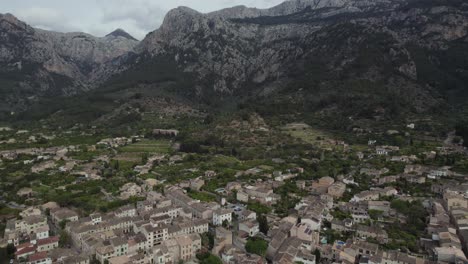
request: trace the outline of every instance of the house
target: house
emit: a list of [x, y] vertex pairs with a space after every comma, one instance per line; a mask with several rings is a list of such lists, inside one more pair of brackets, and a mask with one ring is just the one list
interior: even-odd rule
[[149, 178], [145, 180], [144, 183], [145, 190], [153, 190], [153, 188], [159, 184], [161, 183], [158, 180], [150, 178]]
[[385, 213], [387, 213], [389, 212], [391, 208], [390, 206], [390, 202], [386, 201], [368, 201], [367, 203], [368, 207], [368, 210], [372, 210], [381, 211]]
[[356, 228], [356, 235], [360, 237], [365, 239], [369, 238], [373, 238], [381, 242], [382, 243], [386, 243], [388, 239], [388, 235], [386, 231], [379, 227], [370, 226], [362, 225], [358, 225]]
[[430, 170], [427, 176], [427, 177], [431, 179], [435, 179], [443, 177], [446, 177], [452, 175], [452, 172], [450, 171], [450, 167], [446, 166], [444, 167], [442, 167]]
[[153, 133], [154, 136], [162, 136], [177, 137], [177, 136], [179, 133], [179, 131], [174, 129], [153, 129], [152, 133]]
[[96, 248], [96, 259], [100, 261], [100, 263], [104, 263], [107, 261], [109, 261], [114, 258], [124, 256], [128, 254], [128, 244], [127, 240], [121, 237], [115, 237], [104, 241], [101, 246]]
[[239, 182], [230, 182], [226, 184], [225, 190], [229, 193], [230, 193], [234, 191], [238, 191], [241, 190], [242, 186], [243, 185]]
[[28, 258], [27, 264], [52, 264], [52, 259], [48, 256], [47, 252], [37, 252], [37, 253], [30, 255]]
[[161, 242], [168, 239], [169, 235], [169, 226], [161, 224], [155, 225], [151, 224], [147, 224], [141, 227], [140, 230], [143, 235], [144, 235], [147, 241], [149, 246], [152, 247], [161, 244]]
[[375, 200], [379, 199], [379, 193], [375, 191], [367, 190], [365, 191], [363, 191], [353, 196], [353, 198], [349, 201], [354, 202], [366, 201]]
[[256, 220], [248, 219], [250, 220], [246, 220], [239, 223], [239, 231], [243, 231], [245, 232], [251, 237], [255, 236], [258, 232], [259, 234], [259, 224]]
[[34, 193], [32, 189], [33, 188], [24, 187], [17, 191], [17, 195], [21, 197], [28, 197], [26, 198], [32, 197]]
[[378, 147], [376, 149], [376, 154], [379, 155], [388, 155], [389, 153], [387, 149], [386, 148]]
[[401, 178], [399, 175], [389, 175], [391, 176], [386, 176], [378, 178], [377, 181], [379, 185], [383, 185], [387, 183], [390, 183], [397, 182], [397, 180]]
[[[462, 250], [458, 248], [450, 247], [435, 247], [433, 250], [433, 255], [434, 259], [438, 261], [438, 263], [456, 263], [456, 260], [460, 260], [465, 262], [466, 264], [467, 260]], [[459, 262], [462, 263], [464, 262]]]
[[353, 230], [353, 227], [354, 223], [352, 219], [345, 219], [343, 220], [333, 219], [331, 223], [331, 228], [334, 230], [342, 232], [349, 231]]
[[230, 224], [232, 220], [232, 211], [227, 209], [218, 209], [213, 212], [213, 217], [212, 221], [213, 225], [217, 226], [222, 225], [224, 221], [226, 221]]
[[59, 243], [59, 238], [58, 236], [54, 236], [48, 238], [37, 240], [37, 244], [36, 244], [38, 253], [39, 252], [45, 251], [49, 251], [58, 247], [59, 246], [58, 241]]
[[26, 259], [31, 255], [35, 254], [36, 252], [36, 246], [31, 244], [32, 243], [25, 243], [27, 244], [18, 245], [16, 248], [15, 257], [17, 260]]
[[192, 234], [190, 235], [180, 236], [175, 238], [164, 241], [162, 245], [166, 246], [172, 257], [175, 263], [181, 261], [188, 261], [195, 257], [196, 253], [201, 249], [201, 237], [197, 234]]
[[444, 205], [447, 210], [450, 210], [455, 207], [468, 208], [468, 199], [458, 192], [446, 191], [443, 196]]
[[36, 233], [37, 230], [46, 226], [47, 226], [47, 218], [44, 216], [40, 216], [32, 215], [34, 216], [29, 216], [15, 222], [15, 230], [30, 234]]
[[313, 191], [314, 192], [319, 194], [323, 194], [328, 192], [328, 188], [336, 181], [331, 177], [328, 176], [320, 178], [317, 182], [313, 182], [311, 188]]
[[390, 153], [392, 152], [399, 151], [399, 147], [395, 146], [380, 146], [376, 147], [376, 154], [382, 156], [386, 156]]
[[138, 196], [142, 194], [142, 188], [136, 184], [131, 182], [127, 183], [120, 188], [120, 198], [124, 200], [128, 199], [131, 197]]
[[132, 205], [126, 205], [124, 206], [123, 206], [114, 211], [115, 216], [118, 217], [122, 218], [123, 217], [132, 217], [136, 215], [136, 208]]
[[89, 257], [85, 257], [84, 255], [74, 255], [76, 256], [65, 257], [62, 262], [58, 262], [61, 264], [89, 264], [90, 262]]
[[216, 227], [215, 231], [214, 244], [212, 251], [213, 254], [218, 255], [225, 247], [232, 246], [233, 242], [233, 235], [232, 231], [231, 231], [219, 226], [220, 227]]
[[361, 174], [362, 174], [375, 177], [379, 177], [384, 174], [389, 172], [389, 169], [385, 168], [380, 169], [368, 168], [361, 168], [360, 173]]
[[303, 241], [308, 241], [306, 242], [310, 245], [314, 245], [319, 243], [319, 232], [315, 230], [312, 229], [308, 224], [304, 223], [298, 223], [292, 227], [290, 231], [291, 237], [295, 237]]
[[30, 216], [40, 216], [42, 213], [40, 209], [35, 207], [30, 207], [20, 212], [20, 216], [24, 218]]
[[50, 213], [51, 218], [54, 224], [57, 225], [63, 221], [69, 222], [73, 222], [78, 221], [79, 217], [77, 213], [67, 208], [59, 208], [57, 209], [51, 210]]
[[314, 264], [316, 263], [316, 256], [310, 253], [306, 253], [306, 251], [299, 251], [293, 259], [294, 263]]
[[102, 215], [98, 213], [94, 213], [90, 215], [91, 221], [93, 225], [96, 225], [102, 222]]
[[236, 194], [236, 199], [239, 201], [244, 202], [248, 202], [249, 200], [249, 196], [246, 192], [240, 191], [239, 190]]
[[205, 181], [200, 177], [198, 177], [198, 178], [190, 180], [190, 187], [191, 189], [199, 191], [201, 188], [205, 183]]
[[36, 229], [36, 232], [31, 237], [31, 241], [36, 240], [44, 239], [49, 237], [49, 233], [50, 229], [49, 226], [46, 226]]
[[342, 197], [346, 190], [346, 184], [345, 184], [341, 182], [336, 182], [334, 183], [328, 187], [328, 194], [335, 198], [339, 198]]
[[55, 210], [56, 209], [60, 208], [60, 206], [55, 202], [48, 202], [40, 206], [41, 208], [44, 212], [48, 210], [51, 211]]
[[257, 219], [257, 214], [255, 212], [248, 210], [244, 210], [240, 213], [239, 218], [242, 222], [242, 220], [252, 219], [254, 220]]

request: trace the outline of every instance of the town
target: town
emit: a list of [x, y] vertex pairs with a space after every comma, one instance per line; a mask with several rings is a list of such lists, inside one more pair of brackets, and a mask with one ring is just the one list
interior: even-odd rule
[[[241, 160], [232, 155], [199, 153], [182, 150], [188, 147], [177, 141], [179, 130], [153, 129], [149, 134], [124, 137], [94, 138], [92, 132], [65, 131], [51, 136], [6, 127], [1, 129], [4, 140], [0, 151], [2, 182], [1, 210], [4, 256], [11, 263], [44, 264], [60, 263], [75, 264], [100, 263], [104, 264], [225, 263], [468, 263], [468, 175], [461, 169], [466, 159], [466, 150], [452, 132], [446, 140], [438, 143], [410, 142], [397, 145], [381, 144], [379, 139], [366, 139], [364, 144], [351, 144], [317, 132], [304, 124], [287, 124], [278, 132], [287, 138], [292, 137], [317, 146], [313, 154], [306, 151], [292, 155]], [[262, 123], [255, 133], [264, 133], [268, 130]], [[402, 132], [389, 131], [385, 134], [390, 138]], [[410, 131], [415, 128], [412, 123], [404, 128]], [[77, 142], [68, 145], [63, 142]]]

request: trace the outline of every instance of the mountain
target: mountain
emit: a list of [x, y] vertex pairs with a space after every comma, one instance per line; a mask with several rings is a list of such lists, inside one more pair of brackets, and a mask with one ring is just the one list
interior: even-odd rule
[[[17, 28], [7, 28], [7, 19], [1, 20], [0, 28], [11, 37], [1, 43], [13, 43], [25, 32], [42, 40], [40, 47], [50, 47], [57, 59], [44, 59], [43, 52], [36, 61], [46, 61], [39, 72], [67, 77], [67, 84], [56, 88], [75, 92], [93, 89], [87, 97], [115, 99], [117, 94], [131, 95], [144, 92], [142, 97], [167, 96], [217, 108], [240, 105], [265, 114], [278, 114], [318, 115], [345, 125], [341, 120], [375, 119], [392, 119], [413, 114], [448, 113], [465, 106], [468, 98], [468, 60], [468, 4], [461, 0], [291, 0], [269, 9], [256, 9], [241, 6], [204, 14], [186, 7], [180, 7], [170, 11], [159, 28], [149, 34], [139, 43], [119, 31], [101, 39], [82, 34], [93, 40], [92, 53], [83, 52], [73, 45], [63, 51], [51, 42], [67, 43], [75, 35], [47, 32], [33, 29], [23, 24]], [[10, 67], [15, 68], [13, 57], [33, 53], [31, 45], [37, 45], [38, 41], [30, 41], [30, 46], [23, 48], [24, 53], [10, 56]], [[117, 37], [129, 45], [106, 46], [109, 37]], [[124, 103], [134, 97], [128, 96], [117, 99]], [[41, 74], [29, 75], [34, 80]], [[111, 48], [102, 53], [103, 46]], [[39, 92], [29, 89], [32, 95]], [[67, 53], [75, 56], [72, 61]], [[49, 62], [57, 67], [49, 67]]]
[[238, 6], [213, 12], [207, 15], [212, 17], [231, 18], [248, 18], [272, 16], [284, 16], [296, 13], [308, 8], [315, 10], [327, 8], [333, 8], [335, 13], [340, 12], [342, 13], [347, 12], [362, 12], [377, 8], [381, 10], [385, 9], [390, 10], [399, 2], [403, 2], [404, 1], [386, 0], [374, 0], [376, 1], [368, 0], [288, 0], [278, 5], [268, 9], [249, 8], [245, 6]]
[[0, 15], [0, 92], [1, 96], [0, 103], [0, 110], [15, 111], [27, 108], [30, 103], [45, 96], [73, 95], [90, 89], [93, 85], [95, 78], [94, 72], [105, 63], [125, 54], [136, 46], [138, 42], [130, 36], [126, 36], [121, 31], [112, 33], [104, 38], [99, 38], [83, 33], [60, 33], [33, 28], [10, 14]]
[[143, 65], [166, 58], [185, 74], [190, 74], [194, 80], [191, 96], [195, 95], [199, 98], [214, 97], [216, 101], [224, 96], [251, 97], [258, 104], [258, 96], [270, 102], [275, 97], [291, 98], [283, 102], [289, 106], [300, 105], [307, 107], [298, 111], [333, 109], [340, 109], [343, 103], [356, 110], [356, 115], [371, 116], [383, 109], [390, 113], [402, 110], [419, 113], [447, 107], [448, 98], [466, 94], [467, 63], [458, 57], [467, 46], [467, 3], [455, 0], [448, 1], [390, 0], [381, 1], [347, 0], [295, 0], [265, 10], [237, 7], [208, 14], [203, 14], [189, 8], [181, 7], [169, 12], [160, 28], [149, 34], [136, 48], [138, 59], [132, 58], [138, 64], [126, 63], [127, 74], [133, 67], [151, 69]]
[[124, 31], [125, 30], [118, 28], [120, 29], [117, 29], [105, 36], [108, 38], [113, 37], [113, 38], [117, 38], [121, 37], [129, 40], [138, 41], [137, 39], [136, 39], [128, 33]]

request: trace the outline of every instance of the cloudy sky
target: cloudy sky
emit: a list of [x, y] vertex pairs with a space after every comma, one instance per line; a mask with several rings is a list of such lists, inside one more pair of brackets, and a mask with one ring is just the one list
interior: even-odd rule
[[178, 6], [187, 6], [192, 8], [201, 12], [209, 12], [237, 5], [244, 5], [252, 7], [265, 8], [273, 6], [285, 0], [0, 0], [0, 13], [11, 13], [20, 19], [35, 27], [63, 32], [78, 31], [86, 32], [98, 36], [103, 36], [117, 28], [122, 28], [135, 37], [141, 39], [149, 32], [159, 27], [167, 11]]

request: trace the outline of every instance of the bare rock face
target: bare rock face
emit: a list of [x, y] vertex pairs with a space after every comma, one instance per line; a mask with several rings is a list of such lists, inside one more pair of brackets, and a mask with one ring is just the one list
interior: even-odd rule
[[[31, 98], [47, 94], [60, 95], [69, 95], [93, 88], [92, 78], [93, 72], [104, 64], [130, 51], [137, 45], [138, 41], [123, 34], [115, 34], [100, 38], [83, 33], [61, 33], [36, 29], [19, 20], [10, 14], [0, 15], [0, 62], [2, 66], [0, 78], [6, 81], [9, 86], [6, 90], [11, 92], [7, 94], [12, 103], [22, 103], [25, 99], [23, 92]], [[23, 94], [14, 98], [16, 93]], [[23, 77], [17, 80], [18, 75]]]
[[266, 16], [284, 16], [293, 14], [304, 10], [308, 8], [314, 10], [329, 8], [335, 9], [334, 12], [360, 12], [369, 10], [377, 7], [381, 9], [386, 8], [392, 8], [397, 4], [403, 2], [403, 0], [327, 0], [288, 0], [274, 7], [267, 9], [250, 8], [243, 6], [238, 6], [217, 11], [207, 14], [211, 17], [218, 17], [227, 19], [238, 18], [252, 18]]
[[418, 67], [424, 66], [419, 52], [435, 53], [446, 50], [455, 42], [467, 38], [468, 6], [455, 1], [446, 4], [411, 0], [290, 0], [269, 9], [258, 9], [239, 6], [206, 14], [184, 7], [177, 8], [168, 13], [161, 27], [148, 35], [135, 49], [137, 56], [145, 56], [157, 60], [162, 56], [171, 56], [181, 71], [194, 75], [196, 79], [197, 94], [201, 96], [208, 91], [228, 95], [245, 94], [247, 89], [257, 89], [256, 93], [267, 96], [287, 83], [308, 73], [304, 65], [317, 63], [318, 67], [338, 78], [347, 78], [351, 80], [366, 80], [377, 83], [386, 83], [386, 88], [403, 97], [412, 96], [422, 99], [413, 101], [415, 109], [419, 112], [429, 108], [431, 104], [436, 104], [438, 95], [433, 86], [439, 83], [425, 84]]
[[[83, 33], [60, 33], [34, 29], [10, 15], [0, 15], [0, 80], [5, 79], [12, 91], [22, 90], [22, 94], [8, 93], [7, 100], [22, 103], [26, 98], [50, 94], [69, 95], [92, 89], [98, 89], [103, 82], [119, 76], [133, 77], [128, 72], [139, 72], [138, 79], [142, 76], [141, 69], [151, 76], [167, 72], [166, 65], [153, 66], [161, 60], [172, 66], [170, 70], [189, 75], [194, 79], [187, 89], [193, 89], [195, 94], [201, 98], [207, 95], [226, 96], [243, 96], [254, 93], [263, 97], [267, 97], [282, 89], [290, 89], [289, 84], [296, 81], [301, 85], [292, 100], [299, 102], [305, 98], [315, 103], [332, 93], [331, 89], [340, 89], [354, 99], [357, 93], [364, 98], [371, 95], [353, 91], [353, 84], [364, 81], [381, 86], [376, 94], [394, 95], [401, 99], [418, 98], [411, 101], [417, 111], [423, 111], [442, 97], [438, 87], [450, 87], [464, 82], [462, 73], [467, 71], [463, 61], [455, 58], [468, 44], [468, 5], [458, 0], [436, 1], [412, 0], [290, 0], [266, 10], [239, 6], [205, 14], [186, 7], [181, 7], [171, 10], [166, 16], [160, 28], [150, 33], [140, 43], [122, 30], [117, 30], [100, 39]], [[17, 73], [21, 74], [22, 80], [17, 83]], [[454, 58], [456, 63], [451, 63], [448, 58]], [[307, 87], [315, 92], [306, 93]], [[170, 80], [175, 81], [181, 76], [176, 76]]]

